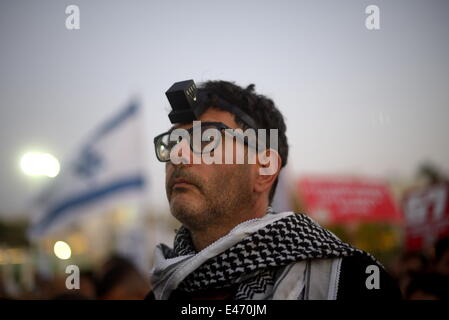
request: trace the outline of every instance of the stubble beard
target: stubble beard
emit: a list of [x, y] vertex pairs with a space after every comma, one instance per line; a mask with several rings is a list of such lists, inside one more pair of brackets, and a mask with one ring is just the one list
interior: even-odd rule
[[[187, 228], [191, 231], [201, 232], [212, 227], [222, 227], [232, 223], [237, 218], [236, 214], [240, 211], [242, 207], [250, 203], [251, 199], [251, 195], [249, 187], [244, 184], [248, 181], [244, 177], [242, 182], [242, 175], [233, 175], [231, 179], [226, 175], [215, 177], [214, 182], [209, 182], [207, 186], [202, 185], [201, 192], [201, 198], [196, 201], [184, 201], [178, 200], [170, 201], [170, 206], [171, 214]], [[175, 192], [192, 192], [191, 190], [179, 191]]]

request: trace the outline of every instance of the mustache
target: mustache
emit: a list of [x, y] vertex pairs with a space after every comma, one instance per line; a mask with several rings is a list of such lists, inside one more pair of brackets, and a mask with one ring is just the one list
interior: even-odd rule
[[173, 172], [168, 182], [167, 183], [167, 188], [171, 193], [171, 191], [176, 179], [183, 179], [185, 180], [196, 187], [201, 191], [202, 191], [202, 183], [198, 177], [192, 174], [185, 169], [180, 167], [176, 167]]

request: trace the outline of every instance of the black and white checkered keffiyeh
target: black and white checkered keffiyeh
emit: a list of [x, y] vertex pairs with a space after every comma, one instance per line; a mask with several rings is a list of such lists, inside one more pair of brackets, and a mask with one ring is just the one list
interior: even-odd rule
[[[239, 285], [235, 299], [248, 299], [256, 292], [264, 291], [268, 285], [272, 285], [275, 270], [291, 263], [311, 259], [346, 257], [356, 255], [366, 255], [374, 258], [367, 253], [339, 240], [334, 234], [320, 226], [304, 214], [292, 214], [274, 222], [258, 230], [218, 255], [208, 260], [186, 277], [178, 286], [178, 290], [189, 292], [215, 288], [224, 288], [234, 285]], [[181, 227], [176, 234], [174, 243], [173, 256], [196, 254], [189, 231], [185, 227]], [[274, 214], [269, 207], [269, 214]]]

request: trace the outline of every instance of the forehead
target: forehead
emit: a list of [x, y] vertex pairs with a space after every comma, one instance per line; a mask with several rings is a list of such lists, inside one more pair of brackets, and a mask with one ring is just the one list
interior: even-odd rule
[[[221, 122], [228, 126], [229, 127], [234, 129], [239, 127], [235, 121], [235, 119], [234, 115], [229, 112], [221, 110], [214, 108], [209, 108], [202, 114], [198, 120], [202, 121], [203, 122]], [[179, 128], [188, 128], [192, 127], [192, 123], [185, 123], [181, 124], [177, 124], [173, 125], [170, 129]]]

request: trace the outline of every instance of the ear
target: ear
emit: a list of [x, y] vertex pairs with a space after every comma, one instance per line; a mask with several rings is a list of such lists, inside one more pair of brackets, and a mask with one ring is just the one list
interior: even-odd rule
[[278, 152], [272, 149], [268, 149], [261, 152], [257, 155], [257, 166], [256, 178], [254, 187], [254, 191], [257, 192], [262, 193], [270, 190], [272, 185], [278, 176], [281, 168], [281, 158]]

